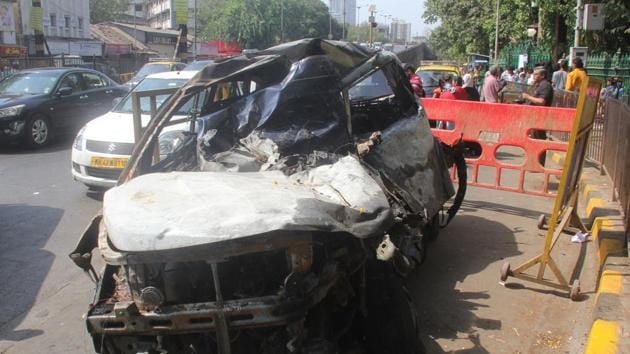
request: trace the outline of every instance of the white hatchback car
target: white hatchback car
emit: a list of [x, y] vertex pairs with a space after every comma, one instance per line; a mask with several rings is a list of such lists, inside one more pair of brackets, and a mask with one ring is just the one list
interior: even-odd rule
[[[72, 175], [75, 180], [83, 183], [92, 189], [107, 188], [115, 185], [134, 148], [134, 135], [131, 94], [127, 94], [110, 112], [87, 123], [80, 131], [75, 139], [72, 150]], [[173, 71], [160, 73], [147, 76], [132, 91], [141, 91], [181, 87], [195, 75], [198, 71]], [[142, 127], [146, 126], [150, 119], [150, 102], [148, 97], [143, 97], [140, 104], [142, 111]], [[167, 100], [169, 95], [157, 96], [157, 107]], [[161, 135], [165, 136], [165, 143], [160, 142], [160, 147], [175, 143], [166, 141], [169, 135], [167, 130]], [[182, 115], [186, 115], [187, 103], [182, 109]], [[171, 137], [176, 138], [176, 134], [170, 134]], [[182, 129], [172, 126], [173, 130]]]

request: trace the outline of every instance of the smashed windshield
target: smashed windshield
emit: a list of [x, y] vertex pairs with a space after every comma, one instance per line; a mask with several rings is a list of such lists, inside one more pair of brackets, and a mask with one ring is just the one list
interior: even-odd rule
[[[189, 79], [168, 79], [146, 78], [133, 90], [134, 92], [154, 90], [161, 89], [178, 88], [185, 84]], [[114, 108], [113, 112], [124, 113], [132, 113], [132, 98], [130, 93]], [[142, 113], [148, 114], [151, 110], [149, 97], [141, 97], [140, 101], [140, 105]], [[164, 102], [171, 96], [169, 95], [158, 95], [156, 98], [156, 106], [158, 110]], [[191, 103], [182, 107], [179, 111], [185, 114], [190, 108]]]
[[49, 72], [28, 72], [16, 74], [0, 82], [0, 94], [26, 94], [31, 95], [48, 94], [53, 90], [61, 74], [61, 72], [51, 71]]

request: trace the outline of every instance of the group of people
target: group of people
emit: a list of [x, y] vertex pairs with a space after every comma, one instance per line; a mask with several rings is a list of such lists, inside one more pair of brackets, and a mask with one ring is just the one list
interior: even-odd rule
[[[554, 90], [577, 91], [586, 76], [586, 72], [581, 58], [575, 58], [572, 62], [572, 69], [569, 73], [567, 60], [562, 59], [556, 64], [544, 63], [532, 69], [521, 68], [515, 71], [513, 66], [509, 66], [503, 71], [499, 65], [492, 65], [486, 73], [482, 84], [480, 85], [480, 72], [478, 68], [471, 70], [465, 70], [464, 76], [447, 76], [439, 81], [439, 85], [430, 95], [434, 98], [481, 101], [493, 103], [498, 103], [501, 90], [510, 82], [525, 83], [533, 87], [530, 93], [524, 92], [521, 97], [521, 103], [533, 105], [548, 106], [552, 104]], [[415, 67], [406, 64], [405, 71], [415, 94], [421, 98], [429, 95], [422, 87], [422, 80], [415, 72]], [[608, 94], [615, 92], [612, 87], [623, 87], [616, 83], [610, 82]]]

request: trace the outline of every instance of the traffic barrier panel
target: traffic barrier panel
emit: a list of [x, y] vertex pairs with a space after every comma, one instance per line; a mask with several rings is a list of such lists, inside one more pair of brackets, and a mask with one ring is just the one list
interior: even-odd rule
[[[470, 185], [534, 195], [554, 196], [549, 187], [551, 176], [561, 176], [561, 169], [543, 167], [538, 159], [548, 151], [567, 152], [568, 142], [544, 139], [544, 133], [570, 133], [576, 114], [576, 109], [572, 108], [546, 107], [510, 104], [498, 104], [481, 102], [424, 98], [422, 104], [429, 120], [435, 121], [433, 133], [445, 143], [454, 145], [461, 137], [465, 142], [479, 144], [482, 153], [477, 157], [465, 159], [472, 173], [468, 180]], [[516, 147], [522, 149], [525, 155], [522, 161], [498, 161], [497, 155], [499, 148], [508, 146]], [[541, 189], [526, 188], [525, 183], [527, 174], [540, 174], [543, 178]], [[495, 168], [494, 183], [482, 182], [478, 176], [481, 168]], [[519, 176], [516, 186], [507, 186], [501, 182], [510, 172]]]

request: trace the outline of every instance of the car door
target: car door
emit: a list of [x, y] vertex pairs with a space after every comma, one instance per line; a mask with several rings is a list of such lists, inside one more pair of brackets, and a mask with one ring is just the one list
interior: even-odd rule
[[88, 96], [87, 101], [89, 104], [89, 108], [84, 112], [83, 120], [88, 121], [106, 113], [111, 109], [113, 100], [116, 96], [114, 94], [114, 90], [110, 85], [110, 81], [98, 73], [90, 72], [82, 72], [81, 75], [86, 89], [85, 94]]
[[65, 74], [61, 77], [53, 95], [50, 107], [50, 115], [56, 128], [61, 129], [73, 129], [78, 126], [77, 122], [82, 116], [89, 106], [88, 97], [85, 92], [85, 88], [81, 76], [79, 72], [70, 72]]

